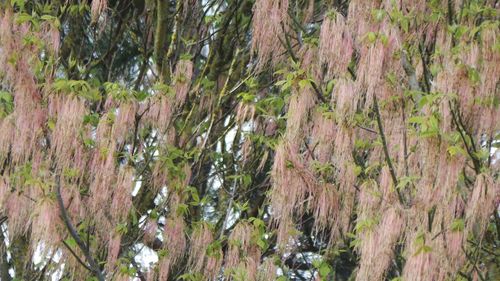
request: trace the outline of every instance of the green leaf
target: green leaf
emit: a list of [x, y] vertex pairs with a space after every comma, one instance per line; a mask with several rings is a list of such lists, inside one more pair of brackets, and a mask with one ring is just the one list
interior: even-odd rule
[[409, 26], [410, 22], [408, 18], [404, 17], [402, 19], [401, 17], [400, 23], [402, 30], [406, 33], [410, 32], [409, 31]]
[[180, 59], [182, 60], [186, 60], [190, 61], [193, 57], [194, 56], [188, 53], [183, 53], [182, 55], [181, 53]]
[[11, 6], [18, 6], [20, 10], [24, 10], [25, 2], [27, 1], [23, 0], [11, 0], [10, 3], [11, 1]]
[[133, 208], [132, 210], [131, 208], [130, 213], [132, 220], [132, 226], [136, 226], [138, 224], [138, 220], [136, 212], [135, 212]]
[[97, 127], [100, 118], [98, 113], [93, 113], [84, 116], [83, 123], [84, 125], [89, 124], [95, 127]]
[[282, 86], [288, 81], [286, 80], [281, 80], [275, 83], [273, 84], [277, 86]]
[[134, 97], [135, 97], [137, 101], [143, 101], [150, 95], [146, 92], [144, 91], [135, 91], [134, 93]]
[[330, 94], [332, 92], [336, 82], [335, 80], [331, 80], [327, 83], [326, 92], [328, 94]]
[[64, 240], [65, 242], [70, 248], [75, 249], [77, 246], [77, 244], [75, 240], [71, 237], [69, 238], [68, 238]]
[[397, 189], [402, 190], [404, 189], [415, 181], [419, 179], [419, 177], [415, 176], [403, 176], [405, 177], [401, 177], [398, 183], [397, 188]]
[[250, 93], [246, 92], [241, 92], [238, 96], [243, 102], [248, 103], [254, 102], [256, 97], [255, 94]]
[[425, 122], [425, 117], [421, 116], [412, 116], [414, 117], [410, 117], [408, 120], [409, 123], [417, 124], [421, 124]]
[[13, 95], [10, 93], [6, 91], [0, 91], [0, 102], [12, 102], [13, 100]]
[[461, 155], [466, 155], [466, 154], [465, 150], [461, 147], [457, 145], [452, 145], [454, 146], [450, 146], [447, 148], [447, 152], [448, 152], [450, 156]]
[[2, 118], [12, 113], [14, 108], [13, 95], [8, 92], [4, 91], [0, 91], [0, 118]]
[[481, 80], [479, 72], [474, 68], [470, 67], [468, 67], [468, 72], [467, 70], [469, 80], [475, 85], [477, 85]]
[[474, 155], [477, 159], [482, 160], [487, 160], [490, 155], [487, 149], [483, 149], [479, 150], [475, 152], [474, 151]]
[[19, 13], [18, 15], [17, 13], [16, 22], [18, 24], [22, 24], [33, 20], [33, 17], [30, 15], [26, 13]]
[[310, 88], [311, 84], [311, 81], [308, 79], [303, 79], [305, 80], [300, 80], [298, 84], [299, 84], [300, 89], [303, 89], [309, 86]]
[[83, 141], [85, 147], [90, 148], [94, 148], [96, 143], [95, 142], [93, 139], [88, 138], [84, 138]]
[[357, 165], [355, 165], [354, 168], [354, 173], [356, 177], [360, 175], [362, 172], [362, 167]]
[[57, 19], [56, 17], [49, 15], [42, 15], [40, 18], [43, 20], [47, 21], [51, 21]]
[[452, 232], [456, 232], [463, 231], [465, 227], [465, 224], [463, 219], [455, 219], [452, 223], [450, 227], [450, 228]]
[[375, 19], [375, 21], [380, 22], [384, 19], [386, 13], [385, 10], [381, 9], [373, 9], [371, 12], [373, 19]]
[[368, 32], [366, 35], [366, 39], [367, 39], [369, 43], [374, 43], [377, 37], [376, 33], [374, 32]]
[[176, 211], [177, 214], [183, 216], [189, 213], [189, 206], [185, 204], [179, 204]]
[[263, 251], [267, 250], [268, 246], [268, 243], [263, 239], [258, 239], [256, 242], [256, 243], [260, 248]]
[[323, 262], [320, 267], [319, 270], [319, 275], [324, 278], [326, 278], [332, 270], [332, 269], [327, 263]]

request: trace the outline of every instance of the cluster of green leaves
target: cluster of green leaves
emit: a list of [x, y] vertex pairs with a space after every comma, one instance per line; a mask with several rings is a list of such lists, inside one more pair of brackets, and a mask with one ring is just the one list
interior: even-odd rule
[[6, 91], [0, 91], [0, 119], [4, 118], [13, 112], [14, 108], [14, 102], [13, 95], [10, 93]]
[[100, 101], [102, 97], [101, 93], [95, 86], [84, 80], [70, 80], [61, 78], [54, 81], [52, 85], [54, 92], [67, 94], [71, 94], [85, 99], [93, 102]]

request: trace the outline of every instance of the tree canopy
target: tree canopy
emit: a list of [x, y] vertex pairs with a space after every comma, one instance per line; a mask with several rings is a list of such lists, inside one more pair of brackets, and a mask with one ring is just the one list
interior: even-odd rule
[[280, 0], [0, 0], [0, 280], [192, 280], [361, 280], [498, 280], [500, 276], [500, 47], [500, 3], [496, 0]]

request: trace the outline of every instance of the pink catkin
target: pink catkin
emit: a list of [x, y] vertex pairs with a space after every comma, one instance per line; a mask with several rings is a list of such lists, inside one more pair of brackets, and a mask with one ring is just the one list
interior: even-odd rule
[[122, 143], [126, 141], [128, 136], [131, 135], [131, 128], [135, 128], [136, 117], [139, 107], [136, 101], [125, 101], [118, 104], [119, 108], [113, 124], [112, 133], [112, 138], [118, 142], [116, 143]]
[[124, 167], [119, 170], [117, 179], [116, 181], [116, 185], [113, 191], [113, 196], [111, 202], [110, 214], [114, 219], [116, 223], [121, 222], [127, 218], [129, 211], [132, 207], [132, 196], [131, 194], [134, 187], [134, 170], [130, 167]]
[[257, 0], [254, 6], [254, 14], [252, 24], [252, 28], [253, 32], [252, 37], [252, 52], [258, 52], [257, 60], [258, 67], [262, 68], [270, 59], [273, 64], [277, 64], [283, 57], [284, 48], [278, 38], [283, 34], [282, 29], [283, 25], [286, 29], [288, 25], [288, 8], [289, 4], [288, 0], [279, 0], [275, 1], [271, 0]]
[[403, 229], [403, 220], [397, 209], [391, 207], [384, 211], [380, 223], [373, 232], [369, 234], [367, 238], [362, 240], [360, 265], [356, 280], [383, 280], [387, 269], [391, 266], [391, 262], [395, 252], [393, 250]]
[[242, 124], [247, 121], [251, 121], [254, 119], [255, 115], [255, 106], [252, 104], [246, 103], [241, 101], [238, 105], [236, 113], [236, 119], [239, 124]]
[[191, 238], [191, 242], [189, 254], [189, 259], [188, 263], [194, 272], [201, 272], [204, 266], [205, 258], [205, 253], [208, 245], [213, 242], [213, 236], [211, 231], [206, 224], [202, 224], [197, 228], [195, 229], [193, 233]]
[[220, 271], [222, 267], [223, 257], [223, 252], [222, 250], [218, 250], [218, 252], [214, 253], [210, 256], [207, 257], [206, 265], [205, 268], [204, 273], [208, 280], [216, 280], [217, 276], [219, 276]]
[[59, 51], [61, 42], [60, 41], [60, 33], [57, 27], [53, 24], [50, 24], [46, 23], [42, 25], [42, 29], [44, 32], [44, 36], [43, 34], [44, 39], [47, 43], [48, 47], [50, 51], [53, 55], [57, 56], [58, 52]]
[[298, 145], [300, 141], [303, 137], [305, 132], [304, 128], [307, 123], [309, 116], [310, 111], [316, 103], [316, 98], [312, 88], [309, 86], [307, 86], [302, 89], [295, 89], [290, 101], [289, 108], [287, 114], [287, 126], [285, 134], [285, 138], [293, 144]]
[[157, 238], [158, 230], [158, 225], [156, 221], [150, 218], [148, 218], [145, 223], [143, 231], [144, 231], [143, 241], [147, 244], [152, 244], [155, 240]]
[[497, 201], [500, 196], [500, 185], [487, 174], [479, 174], [476, 179], [473, 190], [468, 200], [465, 214], [466, 228], [466, 233], [474, 232], [480, 236], [484, 233], [487, 222], [492, 212], [495, 210]]
[[195, 229], [192, 235], [191, 240], [188, 263], [192, 271], [197, 272], [203, 273], [203, 275], [207, 277], [208, 281], [214, 279], [219, 273], [222, 263], [222, 251], [217, 252], [214, 248], [210, 255], [207, 251], [209, 246], [214, 240], [213, 234], [211, 229], [206, 223], [202, 223], [200, 226]]
[[369, 31], [373, 30], [373, 25], [371, 13], [372, 10], [379, 8], [381, 0], [371, 1], [367, 2], [363, 0], [352, 0], [349, 5], [348, 12], [347, 23], [352, 33], [354, 40], [355, 46], [358, 46], [362, 40], [362, 37]]
[[158, 271], [158, 280], [168, 280], [172, 264], [171, 258], [168, 255], [160, 259], [158, 266], [159, 270]]
[[276, 153], [274, 165], [271, 173], [273, 181], [273, 187], [274, 191], [271, 195], [271, 205], [276, 215], [274, 219], [277, 224], [281, 226], [286, 227], [291, 218], [294, 211], [301, 213], [304, 209], [306, 196], [316, 185], [316, 181], [313, 174], [302, 162], [299, 157], [289, 143], [283, 143], [278, 146]]
[[[498, 66], [498, 62], [500, 61], [500, 55], [494, 46], [498, 45], [499, 37], [500, 35], [498, 29], [492, 26], [488, 26], [481, 34], [481, 40], [483, 45], [481, 51], [482, 51], [481, 55], [483, 64], [480, 70], [481, 84], [479, 88], [479, 95], [482, 100], [489, 100], [494, 99], [495, 92], [498, 98], [498, 91], [496, 87], [500, 73]], [[489, 106], [484, 106], [486, 113], [479, 116], [480, 120], [478, 123], [481, 124], [479, 130], [487, 133], [491, 135], [496, 131], [500, 131], [500, 125], [498, 121], [500, 118], [500, 109], [498, 106], [494, 107], [493, 103], [489, 103]]]
[[0, 121], [0, 130], [3, 134], [0, 134], [0, 162], [3, 162], [7, 156], [11, 147], [13, 140], [15, 130], [15, 126], [14, 122], [13, 117], [14, 116], [10, 115], [9, 116], [1, 120]]
[[[36, 85], [36, 82], [29, 70], [24, 70], [20, 70], [19, 76], [14, 87], [14, 101], [15, 105], [13, 113], [16, 119], [16, 129], [13, 137], [16, 141], [12, 146], [13, 161], [16, 163], [22, 162], [28, 158], [40, 145], [39, 140], [43, 130], [43, 126], [46, 121], [46, 114], [40, 103], [41, 97]], [[20, 68], [28, 68], [28, 66], [21, 66]], [[19, 62], [19, 65], [23, 65], [24, 63]]]
[[47, 198], [40, 198], [36, 205], [35, 210], [31, 217], [31, 230], [32, 244], [31, 246], [33, 250], [37, 247], [39, 242], [41, 242], [48, 246], [47, 248], [50, 248], [56, 245], [60, 240], [60, 235], [57, 229], [60, 223], [59, 214], [59, 209], [54, 200]]
[[189, 60], [180, 60], [177, 64], [176, 69], [174, 75], [174, 89], [176, 96], [176, 106], [182, 106], [185, 102], [188, 95], [189, 88], [191, 84], [191, 80], [193, 75], [193, 63]]
[[310, 131], [312, 146], [316, 148], [314, 152], [314, 156], [316, 160], [322, 163], [326, 163], [330, 161], [332, 156], [333, 148], [333, 143], [331, 140], [335, 138], [338, 129], [335, 120], [332, 118], [325, 116], [323, 112], [319, 111], [313, 112], [312, 121], [312, 127]]
[[315, 44], [311, 44], [307, 43], [302, 46], [297, 52], [297, 55], [300, 61], [301, 67], [314, 81], [318, 81], [322, 79], [322, 73], [320, 64], [318, 48]]
[[184, 255], [187, 246], [187, 242], [185, 234], [185, 230], [186, 226], [183, 218], [177, 215], [173, 215], [175, 216], [168, 218], [165, 224], [165, 228], [163, 233], [164, 241], [165, 241], [164, 246], [168, 253], [163, 262], [161, 268], [160, 273], [163, 270], [163, 276], [166, 278], [160, 280], [165, 280], [168, 275], [169, 271], [167, 268], [163, 269], [164, 265], [165, 267], [169, 267], [174, 265], [181, 260]]
[[447, 271], [453, 273], [458, 272], [465, 262], [466, 258], [463, 250], [464, 240], [464, 231], [449, 231], [446, 236], [446, 241], [442, 244], [446, 245], [447, 270]]
[[91, 198], [90, 203], [91, 212], [101, 212], [105, 206], [107, 206], [111, 197], [113, 183], [116, 176], [115, 173], [115, 160], [113, 154], [115, 150], [106, 147], [95, 150], [92, 161], [92, 163], [94, 178], [90, 185]]
[[[38, 88], [36, 79], [31, 64], [39, 61], [38, 53], [41, 51], [37, 44], [25, 44], [23, 40], [26, 36], [34, 36], [41, 39], [42, 35], [30, 30], [30, 26], [26, 23], [21, 25], [15, 24], [15, 17], [10, 10], [4, 12], [0, 25], [0, 62], [3, 62], [5, 73], [4, 82], [10, 84], [14, 98], [15, 107], [12, 116], [16, 129], [12, 137], [11, 144], [12, 160], [14, 164], [21, 162], [29, 158], [39, 145], [38, 140], [42, 133], [42, 128], [46, 121], [46, 113], [40, 105], [41, 95]], [[15, 54], [17, 54], [15, 63], [7, 61]], [[6, 147], [8, 144], [3, 143], [0, 147]]]
[[272, 258], [268, 258], [263, 261], [264, 262], [260, 265], [259, 270], [257, 277], [257, 280], [261, 281], [274, 280], [276, 279], [277, 275], [277, 268], [275, 264], [273, 263], [275, 262]]
[[79, 138], [75, 137], [83, 131], [83, 121], [84, 117], [87, 112], [84, 101], [76, 97], [69, 94], [54, 94], [49, 99], [49, 114], [55, 121], [55, 126], [52, 132], [51, 141], [52, 157], [54, 157], [60, 169], [69, 168], [77, 169], [79, 175], [84, 172], [87, 159], [84, 156], [84, 149], [83, 144]]
[[107, 269], [111, 271], [115, 269], [121, 245], [121, 235], [120, 235], [116, 233], [109, 233], [108, 251], [106, 265]]
[[161, 133], [165, 133], [167, 130], [171, 120], [174, 109], [174, 100], [166, 93], [157, 93], [154, 98], [150, 99], [150, 106], [147, 112], [147, 119], [159, 129]]
[[10, 194], [10, 186], [8, 177], [2, 176], [0, 176], [0, 211], [4, 212], [5, 210], [6, 203]]
[[254, 228], [251, 224], [244, 222], [239, 222], [229, 237], [229, 247], [225, 261], [225, 267], [232, 269], [238, 268], [238, 267], [243, 269], [248, 277], [248, 280], [256, 280], [257, 268], [260, 260], [261, 252], [258, 246], [253, 241], [252, 236], [255, 232]]
[[68, 212], [69, 216], [74, 220], [79, 220], [84, 218], [86, 211], [83, 205], [82, 200], [78, 186], [71, 184], [65, 184], [61, 191], [61, 196]]
[[383, 71], [383, 66], [386, 50], [382, 42], [377, 42], [366, 49], [365, 47], [361, 52], [360, 56], [359, 71], [358, 69], [359, 86], [361, 90], [366, 90], [366, 101], [367, 107], [371, 106], [373, 101], [373, 96], [377, 90], [381, 83], [381, 79]]
[[413, 232], [407, 238], [407, 260], [403, 270], [402, 276], [404, 280], [414, 281], [427, 280], [446, 280], [446, 268], [442, 266], [442, 262], [446, 259], [437, 251], [440, 247], [437, 241], [433, 241], [428, 237], [431, 235], [424, 235], [422, 241], [421, 238], [417, 239], [417, 236], [423, 235], [421, 232]]
[[107, 2], [109, 1], [105, 0], [93, 0], [92, 3], [91, 9], [92, 21], [96, 21], [101, 15], [107, 7], [108, 3]]
[[307, 4], [307, 7], [304, 13], [304, 17], [303, 22], [306, 23], [307, 23], [313, 20], [314, 19], [315, 5], [315, 0], [309, 0]]
[[339, 13], [333, 12], [325, 17], [321, 29], [319, 37], [319, 50], [320, 64], [327, 64], [327, 71], [330, 78], [334, 76], [343, 76], [347, 69], [353, 53], [353, 42], [347, 26], [345, 18]]
[[11, 239], [25, 233], [27, 222], [29, 222], [30, 213], [34, 206], [33, 202], [24, 195], [20, 194], [16, 192], [11, 193], [6, 202], [5, 207], [7, 211], [7, 215], [9, 218], [9, 235]]
[[352, 80], [346, 78], [338, 79], [333, 89], [332, 100], [332, 104], [334, 104], [338, 112], [340, 117], [346, 121], [353, 117], [356, 111], [359, 98], [359, 93], [356, 89], [355, 84]]
[[325, 184], [321, 186], [318, 186], [318, 190], [315, 192], [314, 199], [310, 203], [313, 210], [313, 214], [315, 218], [315, 225], [316, 231], [320, 232], [327, 229], [332, 228], [336, 223], [339, 209], [340, 205], [340, 199], [337, 191], [333, 185]]

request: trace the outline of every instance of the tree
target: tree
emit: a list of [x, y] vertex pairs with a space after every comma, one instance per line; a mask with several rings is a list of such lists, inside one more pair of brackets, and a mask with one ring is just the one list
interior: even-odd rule
[[299, 280], [499, 280], [500, 213], [499, 209], [500, 133], [500, 55], [498, 1], [489, 0], [409, 1], [265, 0], [150, 0], [38, 1], [0, 1], [0, 280]]

